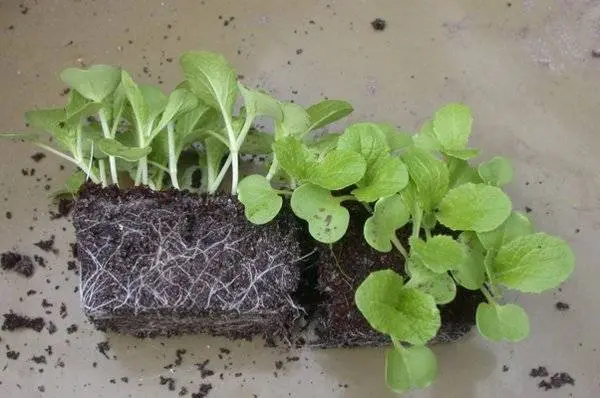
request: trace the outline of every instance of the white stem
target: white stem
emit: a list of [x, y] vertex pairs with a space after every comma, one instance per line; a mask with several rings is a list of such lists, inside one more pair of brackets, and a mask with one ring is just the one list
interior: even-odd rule
[[[110, 129], [108, 125], [108, 121], [106, 115], [105, 109], [100, 109], [99, 114], [103, 134], [105, 138], [113, 138]], [[116, 160], [114, 156], [109, 156], [109, 163], [112, 183], [118, 185], [118, 175], [116, 165]]]
[[73, 163], [78, 166], [79, 166], [79, 162], [74, 158], [63, 153], [45, 144], [38, 142], [34, 142], [35, 145], [58, 156]]
[[273, 156], [273, 160], [268, 172], [266, 178], [269, 182], [273, 178], [277, 171], [279, 162], [274, 153]]
[[101, 182], [103, 187], [107, 187], [107, 178], [105, 168], [105, 163], [103, 159], [99, 159], [98, 162], [100, 178]]
[[[231, 123], [231, 119], [229, 115], [223, 112], [223, 116], [228, 134], [230, 154], [232, 170], [232, 178], [231, 195], [237, 195], [238, 175], [238, 151], [237, 140]], [[226, 166], [229, 167], [229, 165]]]
[[232, 161], [232, 157], [231, 153], [230, 153], [225, 162], [220, 172], [215, 180], [209, 184], [209, 194], [212, 194], [216, 192], [216, 191], [219, 187]]
[[169, 172], [171, 179], [172, 186], [177, 189], [179, 189], [179, 186], [177, 176], [177, 158], [175, 152], [174, 126], [174, 122], [169, 122], [167, 126], [168, 149], [169, 153]]

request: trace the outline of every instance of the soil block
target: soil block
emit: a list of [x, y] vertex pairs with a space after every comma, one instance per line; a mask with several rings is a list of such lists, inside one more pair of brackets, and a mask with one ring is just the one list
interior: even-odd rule
[[[349, 229], [343, 239], [331, 246], [323, 245], [318, 246], [319, 259], [317, 263], [318, 275], [318, 288], [320, 292], [320, 300], [316, 312], [315, 333], [317, 337], [313, 344], [324, 348], [362, 346], [381, 346], [390, 344], [389, 338], [373, 330], [357, 308], [354, 301], [354, 291], [371, 272], [382, 269], [393, 269], [402, 274], [404, 262], [403, 257], [395, 251], [388, 253], [382, 253], [373, 249], [364, 242], [363, 233], [363, 225], [369, 215], [365, 209], [359, 206], [352, 206], [348, 208], [351, 213]], [[459, 288], [456, 299], [448, 305], [440, 306], [442, 319], [441, 329], [432, 343], [455, 342], [468, 333], [475, 322], [475, 313], [478, 303], [482, 301], [481, 294]], [[399, 231], [397, 236], [406, 248], [410, 231], [410, 226]]]
[[285, 208], [274, 222], [258, 227], [246, 221], [243, 208], [234, 198], [225, 195], [203, 196], [172, 190], [157, 192], [144, 188], [125, 190], [88, 185], [83, 187], [74, 208], [73, 221], [76, 231], [78, 254], [81, 265], [81, 299], [84, 312], [98, 328], [143, 336], [202, 332], [234, 338], [249, 338], [254, 335], [265, 334], [272, 338], [286, 338], [295, 322], [304, 313], [293, 299], [301, 278], [300, 268], [310, 251], [301, 246], [302, 224]]

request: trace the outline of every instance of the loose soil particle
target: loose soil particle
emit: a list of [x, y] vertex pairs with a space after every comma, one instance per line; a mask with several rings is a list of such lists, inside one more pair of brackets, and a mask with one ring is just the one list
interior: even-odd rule
[[387, 24], [385, 20], [382, 18], [378, 17], [371, 22], [371, 24], [374, 30], [378, 31], [382, 31], [385, 30]]
[[110, 359], [108, 355], [108, 351], [110, 351], [111, 347], [108, 341], [104, 341], [99, 343], [98, 342], [97, 347], [98, 351], [108, 359]]
[[544, 366], [539, 366], [536, 368], [532, 368], [530, 371], [529, 376], [534, 378], [537, 377], [547, 377], [549, 374], [547, 368]]
[[555, 308], [559, 311], [565, 311], [569, 310], [570, 307], [569, 304], [565, 302], [560, 301], [555, 304]]
[[30, 359], [37, 364], [47, 364], [46, 357], [42, 355], [38, 356], [34, 356]]
[[34, 265], [32, 261], [30, 256], [14, 252], [3, 252], [0, 257], [0, 265], [3, 270], [13, 271], [29, 279], [34, 273]]
[[38, 163], [47, 156], [42, 152], [37, 152], [31, 156], [31, 159], [35, 161], [34, 162]]
[[6, 330], [11, 331], [22, 329], [31, 329], [40, 332], [44, 328], [45, 324], [44, 319], [40, 317], [32, 318], [22, 315], [16, 314], [12, 312], [4, 314], [4, 322], [2, 326], [2, 330]]
[[58, 249], [54, 248], [55, 241], [55, 237], [53, 234], [49, 239], [45, 240], [41, 240], [33, 244], [46, 252], [51, 252], [55, 254], [58, 254]]
[[8, 351], [6, 354], [7, 358], [13, 360], [18, 360], [20, 353], [15, 351]]
[[161, 376], [160, 377], [159, 381], [160, 385], [167, 385], [168, 390], [171, 391], [175, 391], [175, 384], [176, 382], [174, 378]]
[[554, 373], [549, 380], [543, 380], [538, 383], [538, 388], [542, 388], [546, 391], [553, 389], [558, 389], [568, 384], [574, 386], [575, 384], [575, 380], [568, 373], [564, 372]]
[[201, 378], [203, 379], [210, 376], [214, 375], [215, 371], [206, 368], [209, 363], [208, 359], [200, 363], [198, 363], [194, 364], [201, 373]]
[[203, 398], [207, 397], [209, 393], [212, 389], [212, 384], [211, 384], [204, 383], [200, 385], [198, 393], [193, 393], [191, 397], [194, 398]]
[[69, 216], [72, 210], [74, 205], [74, 201], [72, 199], [62, 198], [58, 200], [57, 212], [51, 211], [50, 214], [50, 220], [54, 220], [62, 218], [65, 218]]
[[177, 349], [176, 351], [176, 355], [175, 366], [179, 366], [182, 364], [183, 360], [183, 355], [185, 355], [187, 351], [188, 350], [182, 349]]

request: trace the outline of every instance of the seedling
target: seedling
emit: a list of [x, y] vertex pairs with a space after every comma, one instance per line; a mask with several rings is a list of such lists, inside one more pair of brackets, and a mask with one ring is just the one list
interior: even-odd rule
[[[439, 306], [454, 301], [458, 285], [470, 290], [480, 290], [485, 298], [476, 311], [476, 325], [482, 336], [494, 341], [520, 341], [530, 333], [526, 311], [517, 305], [501, 303], [505, 288], [537, 294], [557, 286], [568, 278], [574, 267], [574, 255], [564, 240], [536, 231], [527, 216], [513, 210], [511, 200], [500, 188], [511, 181], [514, 172], [508, 160], [499, 156], [475, 166], [470, 163], [480, 152], [467, 146], [473, 122], [470, 109], [461, 104], [445, 105], [412, 136], [384, 123], [353, 123], [342, 132], [319, 137], [313, 133], [351, 114], [353, 108], [346, 101], [326, 100], [305, 109], [297, 104], [278, 101], [267, 94], [249, 88], [236, 81], [236, 72], [222, 56], [205, 52], [187, 52], [179, 59], [186, 79], [167, 96], [157, 88], [136, 84], [127, 72], [115, 67], [98, 65], [85, 70], [69, 68], [60, 77], [72, 89], [65, 108], [32, 111], [25, 114], [30, 127], [53, 134], [52, 146], [36, 134], [7, 134], [3, 137], [28, 139], [76, 165], [79, 169], [66, 184], [72, 193], [87, 179], [100, 184], [120, 184], [120, 174], [128, 174], [136, 185], [144, 184], [158, 190], [167, 187], [192, 190], [191, 176], [200, 169], [204, 181], [198, 191], [215, 193], [231, 169], [231, 191], [243, 203], [248, 220], [256, 224], [268, 223], [278, 215], [285, 198], [289, 198], [293, 212], [308, 224], [309, 233], [319, 242], [330, 244], [344, 238], [351, 214], [344, 204], [351, 201], [361, 203], [371, 214], [364, 224], [364, 242], [380, 252], [398, 251], [406, 260], [401, 274], [389, 269], [371, 273], [355, 291], [355, 304], [374, 329], [389, 336], [393, 348], [386, 353], [386, 382], [393, 391], [402, 392], [431, 385], [438, 371], [435, 356], [426, 345], [438, 332], [441, 322]], [[269, 155], [269, 168], [263, 173], [240, 178], [239, 158], [242, 153]], [[251, 131], [257, 117], [271, 118], [274, 127], [271, 133]], [[195, 153], [197, 163], [181, 168], [181, 155], [189, 149]], [[407, 242], [400, 242], [397, 231], [409, 227], [412, 233]]]

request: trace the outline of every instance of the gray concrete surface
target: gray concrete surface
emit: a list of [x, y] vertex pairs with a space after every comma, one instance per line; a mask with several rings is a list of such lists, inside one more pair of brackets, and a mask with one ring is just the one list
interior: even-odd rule
[[[515, 159], [516, 179], [508, 188], [517, 208], [530, 207], [538, 226], [571, 242], [577, 256], [577, 271], [561, 290], [538, 296], [513, 296], [530, 312], [532, 336], [520, 344], [492, 344], [473, 334], [465, 343], [435, 347], [441, 367], [438, 383], [426, 391], [406, 394], [411, 397], [600, 397], [600, 345], [599, 278], [600, 181], [598, 176], [600, 140], [600, 58], [591, 57], [591, 50], [600, 46], [600, 2], [594, 0], [452, 1], [363, 1], [319, 0], [289, 1], [182, 1], [0, 0], [0, 132], [22, 128], [22, 113], [29, 108], [61, 105], [59, 71], [69, 65], [104, 63], [121, 64], [143, 82], [162, 82], [165, 89], [173, 87], [180, 79], [177, 63], [167, 61], [187, 49], [208, 49], [225, 53], [250, 85], [258, 84], [279, 96], [307, 104], [325, 96], [350, 100], [356, 107], [353, 119], [387, 120], [411, 130], [446, 101], [464, 101], [474, 109], [474, 144], [483, 149], [485, 158], [498, 153]], [[84, 320], [78, 308], [77, 277], [67, 269], [69, 243], [75, 239], [68, 220], [49, 221], [50, 204], [45, 186], [57, 187], [69, 174], [52, 155], [35, 164], [29, 157], [36, 150], [26, 144], [1, 143], [0, 150], [0, 252], [11, 249], [44, 256], [49, 262], [29, 280], [7, 273], [0, 273], [0, 300], [3, 314], [11, 309], [53, 320], [59, 332], [0, 332], [0, 397], [175, 397], [184, 386], [191, 396], [203, 382], [214, 385], [209, 397], [388, 397], [383, 381], [383, 352], [378, 349], [286, 352], [263, 348], [261, 342], [237, 343], [197, 336], [168, 339], [142, 340], [94, 331]], [[575, 386], [544, 392], [528, 374], [531, 368], [544, 364], [550, 372], [567, 371], [575, 380]], [[55, 234], [59, 255], [43, 253], [32, 243]], [[194, 364], [208, 359], [215, 375], [203, 381]], [[385, 32], [375, 32], [369, 23], [378, 15], [389, 22]], [[182, 364], [169, 370], [163, 367], [174, 363], [176, 349], [187, 349]], [[98, 352], [96, 344], [108, 338], [111, 348], [107, 358]], [[176, 379], [175, 392], [160, 384], [160, 376]], [[567, 301], [571, 309], [561, 313], [554, 308], [557, 301]], [[30, 357], [45, 354], [48, 364], [35, 364]], [[5, 357], [9, 350], [21, 352], [18, 361]], [[21, 169], [36, 168], [35, 176], [22, 176]], [[63, 301], [69, 314], [63, 319], [58, 312]], [[44, 297], [55, 306], [45, 309], [40, 304]], [[73, 323], [80, 329], [71, 335], [65, 331]], [[232, 350], [219, 360], [219, 347]], [[285, 358], [296, 354], [300, 361], [288, 363]], [[277, 360], [284, 360], [283, 369], [275, 369]], [[37, 289], [37, 295], [26, 296], [28, 289]], [[43, 351], [51, 344], [52, 356]]]

